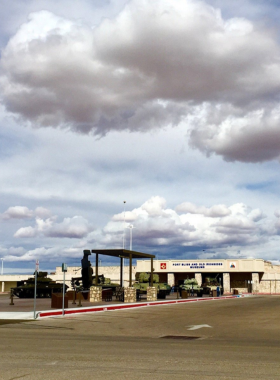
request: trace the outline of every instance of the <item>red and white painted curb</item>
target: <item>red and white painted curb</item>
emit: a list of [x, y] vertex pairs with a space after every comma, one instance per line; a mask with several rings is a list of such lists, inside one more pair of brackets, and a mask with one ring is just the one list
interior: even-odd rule
[[[161, 301], [156, 301], [136, 303], [122, 304], [118, 304], [107, 306], [101, 306], [85, 307], [69, 309], [64, 309], [64, 316], [76, 314], [91, 313], [109, 311], [120, 310], [124, 310], [143, 307], [148, 307], [153, 306], [174, 304], [189, 303], [207, 301], [233, 299], [244, 297], [243, 295], [230, 295], [232, 296], [210, 297], [204, 298], [182, 299], [171, 300]], [[63, 312], [61, 308], [60, 310], [50, 311], [41, 311], [36, 313], [38, 319], [42, 318], [51, 317], [58, 317], [63, 316]]]

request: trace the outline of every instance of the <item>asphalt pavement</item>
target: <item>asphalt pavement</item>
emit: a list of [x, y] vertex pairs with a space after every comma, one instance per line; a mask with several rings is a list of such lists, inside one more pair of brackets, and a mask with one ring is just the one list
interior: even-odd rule
[[0, 325], [0, 380], [20, 379], [29, 380], [55, 380], [124, 379], [141, 380], [149, 378], [156, 380], [174, 379], [263, 379], [267, 380], [280, 379], [280, 296], [255, 296], [251, 297], [151, 307], [45, 319]]

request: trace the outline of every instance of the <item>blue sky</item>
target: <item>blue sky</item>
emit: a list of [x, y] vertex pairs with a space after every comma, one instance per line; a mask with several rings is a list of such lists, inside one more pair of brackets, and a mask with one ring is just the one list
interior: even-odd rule
[[[37, 258], [42, 269], [52, 270], [63, 262], [73, 265], [79, 265], [83, 249], [100, 248], [122, 248], [124, 227], [133, 226], [133, 249], [154, 254], [161, 258], [261, 258], [279, 263], [280, 204], [279, 199], [280, 110], [279, 105], [280, 71], [279, 29], [277, 23], [279, 8], [275, 1], [195, 1], [185, 0], [85, 1], [1, 1], [0, 40], [1, 51], [0, 70], [1, 98], [0, 113], [0, 252], [6, 272], [32, 271]], [[125, 245], [129, 248], [129, 229], [125, 228]]]

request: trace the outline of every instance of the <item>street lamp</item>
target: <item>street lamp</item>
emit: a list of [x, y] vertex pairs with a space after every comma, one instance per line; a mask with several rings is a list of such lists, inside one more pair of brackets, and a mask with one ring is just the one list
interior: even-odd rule
[[1, 258], [2, 262], [1, 275], [3, 275], [3, 264], [4, 258]]
[[135, 228], [131, 223], [128, 227], [125, 227], [130, 229], [130, 249], [132, 252], [132, 229]]
[[123, 249], [125, 249], [125, 207], [126, 201], [123, 201], [124, 205], [123, 218], [124, 216], [123, 221], [124, 225], [123, 226]]
[[[125, 207], [126, 201], [123, 201], [124, 206], [123, 217], [123, 251], [125, 248]], [[121, 261], [122, 271], [121, 278], [122, 276], [121, 285], [123, 288], [124, 284], [124, 259], [125, 258], [121, 257]]]

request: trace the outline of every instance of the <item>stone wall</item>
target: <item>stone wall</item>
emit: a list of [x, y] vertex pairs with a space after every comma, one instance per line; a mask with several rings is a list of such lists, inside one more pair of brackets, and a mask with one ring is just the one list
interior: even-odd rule
[[224, 294], [228, 294], [231, 293], [230, 282], [230, 274], [228, 273], [223, 273], [223, 292]]
[[265, 261], [264, 264], [264, 266], [265, 270], [264, 268], [265, 273], [276, 274], [274, 273], [280, 274], [280, 265], [274, 265], [270, 262], [269, 261]]
[[174, 273], [168, 273], [167, 280], [168, 284], [171, 286], [175, 285], [175, 277]]
[[125, 288], [124, 289], [124, 303], [132, 303], [136, 302], [136, 288], [132, 287], [127, 287]]
[[280, 280], [262, 280], [264, 281], [260, 281], [259, 288], [259, 293], [270, 294], [280, 294]]
[[90, 289], [90, 302], [98, 302], [102, 301], [102, 289], [101, 287], [91, 286]]
[[202, 282], [202, 274], [200, 273], [195, 273], [195, 278], [198, 283], [199, 286], [201, 286]]
[[259, 273], [252, 273], [252, 293], [258, 293], [259, 291]]
[[150, 301], [156, 301], [157, 299], [157, 289], [154, 287], [148, 287], [147, 290], [147, 299], [148, 303]]

